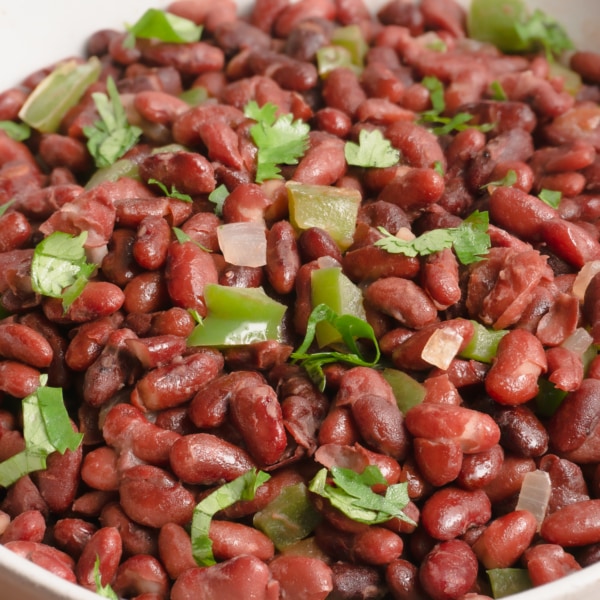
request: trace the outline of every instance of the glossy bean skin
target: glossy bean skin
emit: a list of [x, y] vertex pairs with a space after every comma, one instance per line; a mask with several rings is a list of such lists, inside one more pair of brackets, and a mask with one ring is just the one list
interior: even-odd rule
[[213, 545], [213, 553], [218, 560], [227, 560], [242, 555], [250, 555], [255, 556], [266, 562], [270, 561], [274, 557], [275, 549], [271, 540], [262, 532], [247, 525], [228, 521], [212, 520], [210, 525], [209, 536]]
[[112, 587], [116, 593], [122, 596], [142, 596], [145, 594], [153, 594], [156, 599], [161, 598], [167, 598], [170, 585], [167, 574], [158, 560], [152, 556], [139, 554], [126, 559], [119, 565]]
[[318, 600], [325, 600], [333, 589], [333, 580], [331, 568], [321, 559], [307, 556], [280, 555], [268, 564], [274, 578], [278, 581], [282, 597], [309, 597]]
[[550, 543], [559, 545], [566, 548], [570, 547], [597, 543], [599, 532], [599, 518], [600, 502], [595, 499], [579, 501], [565, 506], [547, 517], [542, 524], [540, 533], [544, 540]]
[[286, 221], [279, 221], [272, 226], [267, 235], [267, 266], [266, 264], [267, 277], [270, 283], [279, 294], [285, 294], [289, 293], [293, 290], [297, 273], [300, 267], [300, 260], [295, 235], [292, 226]]
[[48, 341], [39, 333], [28, 326], [17, 323], [0, 323], [0, 355], [8, 359], [19, 361], [31, 365], [32, 367], [43, 368], [49, 366], [53, 357], [53, 351]]
[[67, 581], [74, 583], [78, 582], [75, 572], [75, 565], [73, 559], [67, 554], [53, 547], [43, 543], [16, 540], [5, 544], [6, 548], [27, 559], [57, 576]]
[[542, 585], [556, 580], [568, 574], [578, 571], [582, 568], [572, 555], [567, 552], [560, 546], [552, 544], [539, 544], [526, 550], [523, 557], [523, 561], [528, 571], [529, 577], [534, 585]]

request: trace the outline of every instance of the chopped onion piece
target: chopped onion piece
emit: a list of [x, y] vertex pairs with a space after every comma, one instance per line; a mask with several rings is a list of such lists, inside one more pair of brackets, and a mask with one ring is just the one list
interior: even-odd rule
[[428, 340], [423, 349], [420, 357], [427, 362], [443, 370], [447, 370], [460, 348], [464, 338], [451, 329], [441, 328], [435, 330]]
[[585, 328], [579, 327], [569, 336], [565, 340], [561, 345], [563, 347], [581, 356], [585, 353], [593, 342], [593, 338]]
[[595, 260], [587, 263], [581, 268], [573, 283], [572, 290], [573, 294], [581, 301], [583, 301], [585, 292], [590, 281], [600, 270], [600, 260]]
[[539, 469], [527, 473], [522, 483], [516, 508], [516, 510], [526, 510], [532, 513], [536, 517], [537, 525], [538, 532], [545, 517], [551, 493], [551, 481], [548, 473]]
[[221, 225], [217, 229], [218, 242], [223, 255], [226, 262], [236, 266], [259, 267], [266, 265], [266, 234], [264, 224], [259, 222], [238, 222]]

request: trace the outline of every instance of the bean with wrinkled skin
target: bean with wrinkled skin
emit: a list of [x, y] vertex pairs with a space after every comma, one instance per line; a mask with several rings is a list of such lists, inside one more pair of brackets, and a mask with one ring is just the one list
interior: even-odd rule
[[96, 591], [95, 574], [95, 563], [99, 561], [98, 574], [102, 585], [109, 585], [113, 580], [118, 568], [122, 552], [121, 538], [116, 528], [108, 527], [102, 527], [93, 534], [84, 548], [76, 564], [75, 570], [78, 583], [82, 586], [93, 591]]
[[546, 584], [561, 578], [571, 573], [579, 571], [582, 567], [571, 554], [567, 552], [560, 546], [553, 544], [547, 544], [541, 543], [528, 548], [523, 555], [523, 562], [528, 571], [529, 577], [533, 585], [537, 586]]
[[547, 510], [547, 514], [551, 514], [565, 505], [589, 499], [590, 490], [583, 474], [582, 468], [578, 465], [566, 459], [560, 458], [556, 455], [548, 453], [541, 458], [539, 462], [539, 468], [549, 474], [551, 485], [551, 492]]
[[58, 547], [77, 560], [85, 546], [91, 537], [97, 530], [97, 526], [83, 519], [66, 517], [57, 521], [52, 528], [52, 535]]
[[334, 588], [329, 597], [332, 600], [351, 600], [358, 597], [367, 600], [375, 600], [385, 594], [385, 585], [382, 577], [376, 568], [363, 565], [356, 565], [351, 563], [339, 561], [331, 565], [333, 576], [333, 584]]
[[463, 454], [460, 444], [456, 441], [443, 439], [439, 440], [432, 440], [415, 436], [413, 440], [413, 452], [415, 461], [423, 476], [428, 482], [437, 487], [445, 485], [455, 480], [458, 476], [462, 468]]
[[434, 492], [425, 502], [421, 511], [421, 523], [429, 535], [438, 540], [449, 540], [462, 536], [468, 529], [487, 523], [491, 517], [492, 506], [485, 492], [481, 490], [463, 490], [453, 486], [449, 486]]
[[137, 523], [158, 529], [168, 522], [174, 522], [182, 525], [189, 522], [192, 516], [195, 500], [193, 494], [166, 471], [160, 468], [149, 465], [138, 465], [128, 469], [122, 474], [119, 486], [120, 501], [123, 510], [131, 519]]
[[136, 555], [127, 558], [118, 567], [112, 587], [116, 594], [122, 597], [133, 596], [140, 597], [141, 595], [151, 593], [155, 595], [156, 600], [163, 599], [167, 599], [170, 585], [167, 573], [157, 559], [149, 555]]
[[246, 596], [255, 600], [277, 600], [279, 596], [279, 586], [272, 576], [267, 565], [258, 558], [250, 556], [240, 556], [207, 568], [193, 568], [186, 571], [179, 576], [172, 587], [171, 594], [171, 600], [219, 600], [229, 597], [235, 597], [242, 588]]
[[600, 302], [598, 299], [600, 296], [599, 292], [600, 288], [600, 275], [596, 274], [590, 281], [585, 291], [582, 309], [582, 313], [587, 322], [591, 327], [591, 334], [594, 340], [594, 344], [600, 342]]

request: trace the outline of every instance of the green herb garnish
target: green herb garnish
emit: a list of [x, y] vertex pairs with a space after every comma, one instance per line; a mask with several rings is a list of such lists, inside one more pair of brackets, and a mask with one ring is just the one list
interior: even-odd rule
[[481, 190], [490, 187], [488, 186], [499, 187], [510, 187], [514, 185], [517, 181], [517, 175], [515, 170], [510, 169], [502, 179], [493, 181], [485, 184], [481, 186]]
[[209, 537], [210, 524], [213, 516], [218, 512], [241, 500], [252, 500], [258, 488], [270, 478], [269, 474], [253, 469], [221, 486], [200, 501], [194, 509], [191, 528], [192, 554], [198, 566], [209, 566], [216, 563], [212, 550], [212, 541]]
[[170, 191], [162, 182], [155, 179], [150, 178], [147, 183], [157, 185], [161, 190], [166, 197], [190, 203], [193, 201], [190, 195], [179, 192], [173, 184]]
[[1, 205], [0, 206], [0, 216], [4, 215], [10, 207], [10, 206], [14, 204], [15, 200], [14, 198]]
[[106, 586], [102, 585], [100, 569], [100, 557], [96, 554], [96, 559], [94, 563], [93, 576], [94, 577], [95, 591], [99, 596], [113, 600], [119, 600], [118, 596], [114, 591], [109, 584], [105, 585]]
[[155, 39], [162, 42], [173, 43], [186, 43], [195, 42], [199, 40], [202, 34], [203, 28], [196, 25], [193, 21], [162, 10], [150, 8], [141, 16], [135, 24], [126, 27], [129, 33], [124, 43], [125, 46], [130, 48], [134, 46], [136, 38]]
[[91, 94], [101, 119], [90, 126], [85, 126], [82, 131], [88, 139], [87, 146], [98, 168], [108, 167], [125, 154], [129, 149], [135, 145], [142, 133], [140, 128], [129, 124], [115, 83], [112, 77], [108, 77], [106, 84], [108, 95], [98, 92]]
[[562, 192], [554, 190], [542, 189], [538, 195], [541, 200], [556, 210], [559, 206], [560, 202], [562, 198]]
[[397, 237], [380, 226], [379, 231], [386, 236], [374, 242], [376, 246], [380, 247], [390, 253], [400, 253], [410, 257], [423, 256], [431, 254], [447, 248], [453, 248], [460, 262], [465, 265], [482, 260], [487, 253], [491, 245], [489, 236], [487, 232], [489, 225], [489, 216], [487, 211], [475, 211], [462, 222], [460, 226], [453, 228], [431, 230], [411, 240], [404, 240]]
[[[325, 304], [319, 304], [312, 311], [308, 320], [306, 334], [302, 344], [291, 356], [292, 362], [299, 362], [322, 392], [325, 388], [326, 382], [323, 370], [323, 365], [339, 362], [343, 362], [360, 366], [375, 366], [380, 360], [380, 350], [372, 327], [365, 321], [353, 315], [345, 314], [339, 315]], [[308, 351], [315, 338], [317, 324], [321, 322], [327, 322], [340, 333], [343, 342], [351, 352], [332, 351], [309, 353]], [[375, 355], [371, 361], [365, 358], [357, 342], [358, 339], [366, 339], [374, 346]]]
[[[411, 524], [416, 524], [403, 511], [409, 501], [408, 490], [408, 483], [401, 483], [388, 485], [379, 468], [374, 465], [368, 465], [361, 474], [347, 468], [332, 467], [330, 471], [332, 483], [328, 483], [328, 470], [324, 468], [320, 470], [309, 484], [309, 490], [329, 500], [331, 504], [353, 520], [371, 525], [385, 522], [396, 517]], [[373, 485], [382, 486], [387, 486], [383, 496], [372, 491]]]
[[6, 132], [9, 137], [16, 141], [23, 141], [29, 138], [31, 134], [31, 130], [30, 126], [26, 123], [17, 123], [13, 121], [5, 120], [0, 121], [0, 129]]
[[23, 476], [32, 472], [45, 469], [47, 456], [56, 451], [62, 454], [67, 450], [75, 451], [82, 442], [83, 434], [74, 432], [71, 426], [71, 422], [63, 401], [61, 388], [46, 387], [48, 376], [43, 374], [40, 378], [40, 387], [33, 393], [22, 400], [23, 435], [25, 440], [25, 449], [12, 456], [0, 464], [0, 486], [7, 487]]
[[504, 89], [501, 84], [498, 80], [494, 80], [490, 85], [491, 93], [492, 91], [492, 99], [498, 101], [505, 101], [509, 99]]
[[45, 296], [63, 299], [63, 307], [65, 311], [80, 293], [97, 266], [87, 261], [84, 245], [87, 238], [87, 232], [85, 231], [76, 236], [59, 231], [55, 231], [39, 243], [34, 250], [31, 267], [31, 277], [32, 287], [35, 292]]
[[214, 189], [208, 196], [208, 200], [215, 204], [214, 212], [218, 216], [222, 216], [222, 212], [224, 203], [226, 199], [229, 195], [229, 191], [225, 184], [221, 184]]
[[277, 117], [277, 106], [268, 102], [260, 108], [255, 101], [251, 101], [244, 107], [244, 115], [258, 122], [250, 128], [250, 134], [258, 149], [257, 162], [256, 182], [262, 182], [269, 179], [282, 179], [278, 165], [282, 164], [295, 165], [308, 148], [310, 126], [299, 119], [294, 121], [292, 114], [287, 114]]
[[384, 137], [380, 130], [376, 129], [369, 131], [363, 128], [359, 134], [359, 139], [358, 144], [351, 141], [346, 141], [344, 149], [346, 161], [350, 165], [362, 167], [372, 167], [383, 168], [390, 167], [398, 163], [400, 158], [400, 152], [391, 145], [391, 142]]

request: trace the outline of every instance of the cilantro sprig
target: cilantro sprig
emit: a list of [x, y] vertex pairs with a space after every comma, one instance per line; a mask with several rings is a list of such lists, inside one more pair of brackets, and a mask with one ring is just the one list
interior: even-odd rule
[[160, 189], [166, 197], [190, 203], [194, 202], [193, 201], [190, 195], [183, 193], [179, 192], [174, 185], [172, 185], [170, 191], [165, 184], [153, 178], [149, 178], [147, 183], [159, 187]]
[[310, 126], [299, 119], [294, 121], [293, 115], [288, 113], [277, 117], [277, 106], [268, 102], [261, 107], [255, 101], [251, 101], [244, 107], [244, 115], [258, 122], [250, 128], [250, 134], [258, 150], [257, 157], [257, 170], [255, 180], [259, 183], [269, 179], [282, 179], [278, 165], [284, 164], [291, 165], [297, 164], [299, 158], [303, 156], [308, 147]]
[[93, 574], [96, 595], [97, 594], [102, 597], [107, 598], [110, 600], [119, 600], [119, 598], [110, 585], [111, 584], [103, 585], [101, 580], [100, 565], [100, 559], [99, 555], [96, 555], [96, 559], [94, 563]]
[[9, 137], [16, 141], [23, 141], [29, 138], [31, 134], [31, 128], [28, 124], [23, 122], [19, 123], [13, 121], [7, 120], [2, 120], [0, 123], [0, 129], [4, 131]]
[[[333, 506], [337, 508], [352, 520], [370, 525], [382, 523], [396, 517], [415, 526], [415, 522], [402, 511], [409, 502], [408, 483], [393, 484], [389, 485], [378, 467], [374, 465], [368, 465], [360, 474], [348, 468], [332, 467], [329, 473], [326, 468], [321, 469], [309, 484], [310, 491], [329, 500]], [[375, 486], [386, 486], [384, 495], [377, 494], [371, 488]]]
[[359, 134], [358, 143], [347, 141], [344, 148], [346, 162], [350, 165], [362, 167], [374, 167], [383, 168], [390, 167], [398, 163], [400, 158], [400, 152], [392, 146], [391, 142], [385, 138], [380, 130], [376, 129], [369, 131], [363, 128]]
[[46, 458], [56, 450], [62, 454], [67, 450], [75, 451], [82, 442], [83, 434], [74, 432], [63, 400], [61, 388], [46, 387], [48, 376], [43, 374], [40, 378], [40, 385], [36, 391], [22, 400], [23, 435], [25, 442], [25, 449], [12, 456], [0, 464], [0, 487], [7, 487], [26, 474], [46, 468]]
[[186, 43], [195, 42], [199, 40], [202, 34], [203, 28], [197, 25], [192, 21], [183, 17], [159, 9], [149, 8], [132, 26], [126, 26], [128, 33], [124, 43], [125, 47], [134, 47], [136, 38], [155, 39], [162, 42], [173, 43]]
[[[380, 350], [372, 327], [365, 321], [353, 315], [347, 314], [339, 315], [325, 304], [319, 304], [312, 311], [308, 320], [306, 334], [302, 344], [291, 356], [292, 361], [300, 364], [322, 392], [325, 388], [326, 381], [323, 369], [325, 365], [337, 362], [343, 362], [360, 366], [374, 366], [380, 361]], [[317, 324], [325, 320], [341, 334], [344, 343], [351, 352], [330, 351], [310, 353], [309, 350], [315, 338]], [[371, 360], [365, 357], [358, 343], [358, 339], [365, 339], [373, 344], [375, 355]]]
[[388, 232], [383, 226], [378, 229], [385, 236], [376, 241], [375, 245], [393, 254], [400, 253], [410, 257], [423, 256], [431, 254], [447, 248], [453, 248], [460, 262], [465, 265], [482, 260], [487, 253], [491, 244], [489, 234], [487, 233], [489, 225], [489, 214], [485, 211], [475, 211], [456, 228], [443, 228], [431, 230], [411, 240], [401, 239]]
[[142, 133], [141, 128], [129, 124], [126, 113], [120, 99], [119, 93], [112, 77], [108, 77], [106, 84], [108, 94], [97, 92], [91, 94], [100, 117], [93, 125], [83, 127], [83, 133], [88, 138], [87, 146], [98, 168], [108, 167], [125, 154], [129, 149], [135, 145]]
[[436, 76], [427, 76], [422, 79], [421, 83], [430, 93], [430, 98], [432, 105], [432, 109], [420, 113], [420, 123], [432, 125], [432, 132], [439, 136], [448, 134], [454, 131], [461, 131], [471, 128], [475, 128], [483, 132], [490, 131], [495, 125], [490, 123], [476, 125], [469, 123], [473, 119], [473, 115], [467, 112], [459, 112], [450, 118], [443, 115], [445, 108], [444, 87], [442, 82]]
[[538, 193], [538, 198], [553, 208], [557, 209], [559, 207], [562, 197], [562, 192], [555, 190], [546, 189], [544, 188]]
[[86, 230], [76, 236], [60, 231], [55, 231], [39, 243], [35, 248], [31, 265], [31, 280], [33, 291], [45, 296], [63, 299], [63, 309], [67, 310], [72, 303], [79, 295], [97, 266], [87, 261], [84, 245], [87, 238]]
[[270, 478], [270, 474], [252, 469], [233, 480], [223, 485], [202, 499], [194, 508], [191, 527], [192, 554], [198, 566], [209, 566], [216, 563], [212, 550], [212, 541], [209, 537], [210, 524], [213, 516], [218, 512], [230, 506], [240, 500], [252, 500], [258, 488]]

